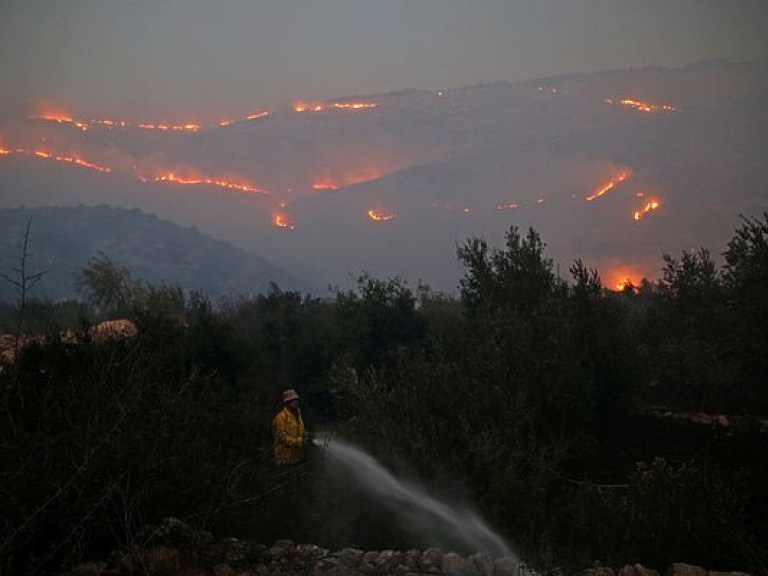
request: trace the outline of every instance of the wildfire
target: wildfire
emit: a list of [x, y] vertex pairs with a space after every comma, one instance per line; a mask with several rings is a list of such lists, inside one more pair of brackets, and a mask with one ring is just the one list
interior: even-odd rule
[[644, 207], [640, 210], [634, 212], [634, 220], [639, 221], [645, 217], [646, 215], [660, 207], [660, 202], [656, 200], [652, 200], [647, 202]]
[[272, 220], [273, 225], [279, 228], [286, 228], [294, 231], [295, 227], [284, 213], [278, 212], [273, 215]]
[[643, 276], [634, 269], [627, 266], [621, 266], [608, 273], [606, 277], [607, 279], [604, 283], [605, 287], [618, 291], [622, 291], [630, 287], [636, 288], [640, 283]]
[[253, 121], [255, 121], [270, 115], [273, 113], [270, 111], [264, 111], [254, 114], [252, 114], [248, 116], [246, 116], [246, 120]]
[[[171, 125], [162, 123], [158, 124], [150, 123], [143, 123], [137, 125], [138, 129], [159, 131], [196, 132], [200, 130], [201, 126], [197, 124]], [[127, 123], [123, 126], [129, 126]]]
[[518, 208], [518, 204], [516, 203], [509, 203], [505, 204], [501, 204], [495, 208], [500, 211], [505, 210], [509, 210]]
[[378, 222], [382, 222], [392, 220], [398, 216], [396, 214], [382, 211], [376, 209], [368, 210], [367, 215], [370, 219]]
[[58, 162], [65, 163], [100, 172], [107, 173], [113, 170], [108, 167], [89, 162], [77, 156], [59, 155], [43, 150], [32, 150], [18, 149], [12, 150], [4, 149], [0, 149], [0, 155], [5, 155], [16, 154], [30, 156]]
[[159, 182], [165, 182], [183, 185], [209, 185], [231, 190], [247, 193], [251, 193], [266, 194], [266, 191], [255, 187], [249, 184], [222, 179], [210, 178], [191, 178], [180, 176], [172, 172], [168, 172], [151, 178], [139, 177], [142, 182], [152, 181]]
[[293, 105], [293, 110], [298, 113], [313, 112], [315, 113], [324, 111], [328, 109], [347, 110], [361, 110], [377, 108], [380, 104], [377, 102], [353, 101], [355, 102], [333, 102], [327, 105], [323, 103], [317, 102], [310, 103], [304, 102], [298, 102]]
[[320, 112], [324, 110], [324, 106], [319, 103], [296, 103], [293, 107], [294, 111], [298, 113], [311, 112]]
[[82, 121], [76, 120], [68, 116], [55, 114], [45, 115], [32, 118], [37, 119], [44, 120], [61, 124], [67, 124], [72, 125], [83, 131], [89, 130], [89, 125]]
[[593, 192], [591, 195], [587, 196], [586, 200], [590, 202], [600, 197], [614, 189], [619, 183], [623, 182], [629, 178], [630, 174], [628, 171], [623, 171], [616, 177], [612, 179], [607, 183]]
[[618, 102], [611, 99], [606, 99], [605, 102], [611, 104], [618, 104], [623, 105], [644, 113], [655, 113], [664, 112], [668, 113], [677, 112], [678, 109], [670, 105], [663, 104], [661, 105], [657, 105], [633, 99], [626, 98], [618, 101]]
[[312, 189], [319, 191], [325, 191], [334, 190], [338, 189], [338, 186], [332, 183], [328, 182], [317, 182], [312, 185]]
[[367, 109], [377, 108], [380, 104], [376, 102], [335, 102], [331, 105], [337, 109], [350, 109], [354, 110]]

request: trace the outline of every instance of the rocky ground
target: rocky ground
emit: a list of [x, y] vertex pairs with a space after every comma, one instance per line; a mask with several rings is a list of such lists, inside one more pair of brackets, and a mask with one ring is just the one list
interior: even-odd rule
[[[485, 576], [536, 576], [538, 572], [523, 565], [514, 557], [493, 558], [480, 552], [467, 556], [438, 549], [399, 551], [393, 550], [369, 551], [347, 548], [333, 552], [311, 544], [301, 544], [288, 540], [279, 540], [269, 547], [233, 538], [216, 540], [208, 533], [194, 532], [177, 519], [167, 519], [162, 526], [151, 528], [145, 547], [114, 552], [107, 561], [94, 561], [81, 564], [69, 572], [69, 576], [126, 576], [139, 575], [156, 576], [405, 576], [428, 575]], [[583, 570], [579, 576], [722, 576], [749, 576], [740, 572], [717, 572], [677, 562], [662, 572], [637, 564], [614, 568], [598, 566]]]

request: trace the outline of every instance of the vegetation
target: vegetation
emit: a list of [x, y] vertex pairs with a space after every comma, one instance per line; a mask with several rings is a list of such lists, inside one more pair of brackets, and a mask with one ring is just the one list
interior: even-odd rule
[[[475, 238], [457, 250], [466, 270], [458, 300], [395, 280], [362, 277], [356, 289], [323, 301], [272, 286], [266, 294], [211, 304], [203, 294], [186, 294], [176, 287], [146, 285], [104, 255], [94, 258], [78, 277], [86, 302], [53, 303], [26, 298], [25, 330], [49, 331], [49, 341], [25, 346], [14, 365], [0, 376], [0, 567], [10, 573], [37, 572], [147, 541], [144, 526], [173, 515], [202, 528], [266, 540], [296, 536], [326, 545], [393, 546], [400, 543], [369, 516], [367, 528], [346, 529], [331, 520], [345, 514], [343, 495], [306, 489], [298, 509], [286, 509], [297, 495], [270, 463], [270, 421], [282, 388], [297, 386], [305, 399], [310, 427], [329, 427], [362, 445], [398, 471], [429, 480], [430, 487], [476, 505], [529, 559], [544, 569], [639, 562], [656, 567], [680, 560], [717, 569], [768, 570], [768, 455], [766, 445], [768, 331], [768, 215], [745, 219], [726, 249], [721, 269], [706, 250], [666, 257], [662, 280], [619, 292], [604, 290], [598, 273], [575, 261], [569, 279], [558, 277], [537, 233], [510, 228], [504, 248], [496, 249]], [[140, 327], [136, 338], [98, 342], [89, 338], [88, 326], [100, 319], [131, 317]], [[10, 304], [0, 307], [0, 328], [14, 330], [19, 310]], [[56, 334], [65, 326], [79, 331], [78, 344], [63, 341]]]

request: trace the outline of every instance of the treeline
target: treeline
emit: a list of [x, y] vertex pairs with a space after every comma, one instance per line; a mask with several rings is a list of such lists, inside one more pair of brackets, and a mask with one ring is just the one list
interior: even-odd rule
[[[286, 519], [286, 482], [270, 462], [270, 422], [282, 388], [297, 387], [303, 396], [311, 429], [330, 429], [362, 445], [394, 469], [427, 480], [429, 486], [474, 504], [528, 559], [545, 569], [639, 562], [655, 567], [681, 560], [714, 568], [765, 571], [768, 563], [768, 452], [764, 420], [768, 419], [768, 216], [745, 218], [726, 249], [721, 268], [706, 250], [664, 257], [663, 278], [618, 292], [603, 289], [598, 272], [576, 261], [567, 280], [557, 275], [538, 233], [511, 228], [501, 249], [474, 238], [457, 250], [465, 271], [458, 299], [400, 281], [361, 277], [357, 287], [322, 300], [272, 287], [267, 294], [212, 303], [202, 294], [187, 294], [177, 287], [147, 285], [102, 254], [80, 273], [83, 302], [25, 301], [22, 319], [17, 304], [0, 308], [2, 331], [48, 332], [48, 342], [28, 345], [0, 377], [0, 568], [10, 573], [44, 571], [121, 547], [146, 544], [147, 526], [173, 515], [201, 528], [268, 540], [296, 536], [331, 546], [355, 545], [382, 548], [401, 543], [372, 519], [352, 530], [342, 526], [344, 496], [311, 489]], [[131, 318], [139, 327], [138, 337], [97, 342], [88, 337], [88, 326], [103, 318]], [[723, 415], [696, 426], [687, 414]], [[77, 345], [59, 338], [63, 327], [77, 331]], [[356, 514], [375, 506], [356, 502]], [[680, 418], [659, 419], [661, 412]]]

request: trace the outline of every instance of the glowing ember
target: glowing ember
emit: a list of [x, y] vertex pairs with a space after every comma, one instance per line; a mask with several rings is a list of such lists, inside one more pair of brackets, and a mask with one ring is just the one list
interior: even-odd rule
[[323, 104], [318, 103], [296, 103], [293, 108], [295, 112], [301, 113], [308, 112], [320, 112], [324, 110]]
[[274, 226], [281, 228], [286, 228], [292, 230], [296, 229], [295, 228], [288, 218], [284, 213], [278, 212], [273, 215], [272, 222]]
[[604, 185], [593, 192], [591, 195], [587, 196], [586, 200], [590, 202], [602, 196], [612, 190], [620, 183], [625, 181], [630, 175], [629, 171], [624, 171]]
[[140, 177], [141, 182], [151, 181], [172, 183], [182, 185], [209, 185], [231, 190], [248, 193], [253, 193], [266, 194], [266, 191], [245, 183], [235, 182], [223, 179], [207, 178], [187, 178], [170, 172], [150, 178]]
[[43, 150], [33, 150], [17, 149], [13, 150], [1, 149], [0, 155], [16, 154], [30, 156], [58, 162], [65, 163], [96, 171], [105, 173], [112, 172], [111, 168], [86, 161], [76, 156], [59, 155]]
[[634, 212], [634, 220], [639, 221], [644, 218], [646, 215], [660, 207], [660, 202], [656, 200], [652, 200], [647, 202], [644, 207], [640, 210]]
[[382, 211], [376, 209], [368, 210], [367, 215], [371, 220], [378, 221], [387, 221], [395, 219], [398, 216], [395, 214]]
[[497, 210], [507, 210], [519, 208], [517, 203], [509, 203], [507, 204], [503, 204], [496, 207]]
[[[125, 120], [103, 119], [76, 119], [65, 115], [51, 114], [38, 116], [32, 117], [33, 119], [44, 120], [61, 124], [67, 124], [72, 125], [83, 131], [89, 130], [94, 126], [101, 126], [111, 130], [117, 128], [126, 129], [134, 126]], [[161, 123], [141, 123], [135, 127], [145, 130], [188, 132], [196, 132], [200, 130], [201, 126], [197, 124], [191, 123], [176, 125]]]
[[376, 102], [336, 102], [331, 105], [335, 108], [340, 109], [350, 109], [354, 110], [365, 109], [370, 109], [378, 107], [380, 105]]
[[45, 115], [37, 117], [33, 117], [33, 119], [37, 119], [49, 121], [54, 122], [61, 124], [67, 124], [72, 125], [83, 131], [88, 130], [89, 126], [85, 122], [79, 121], [64, 115], [52, 114], [50, 115]]
[[313, 190], [323, 191], [334, 190], [338, 189], [338, 186], [332, 183], [328, 182], [317, 182], [312, 185]]
[[655, 113], [664, 112], [668, 113], [677, 112], [678, 109], [670, 105], [656, 105], [637, 100], [625, 98], [620, 100], [617, 102], [611, 99], [606, 99], [605, 102], [611, 104], [618, 104], [626, 106], [638, 111], [646, 113]]
[[246, 120], [253, 121], [255, 121], [270, 115], [273, 112], [269, 111], [264, 111], [258, 113], [247, 116], [246, 115]]

